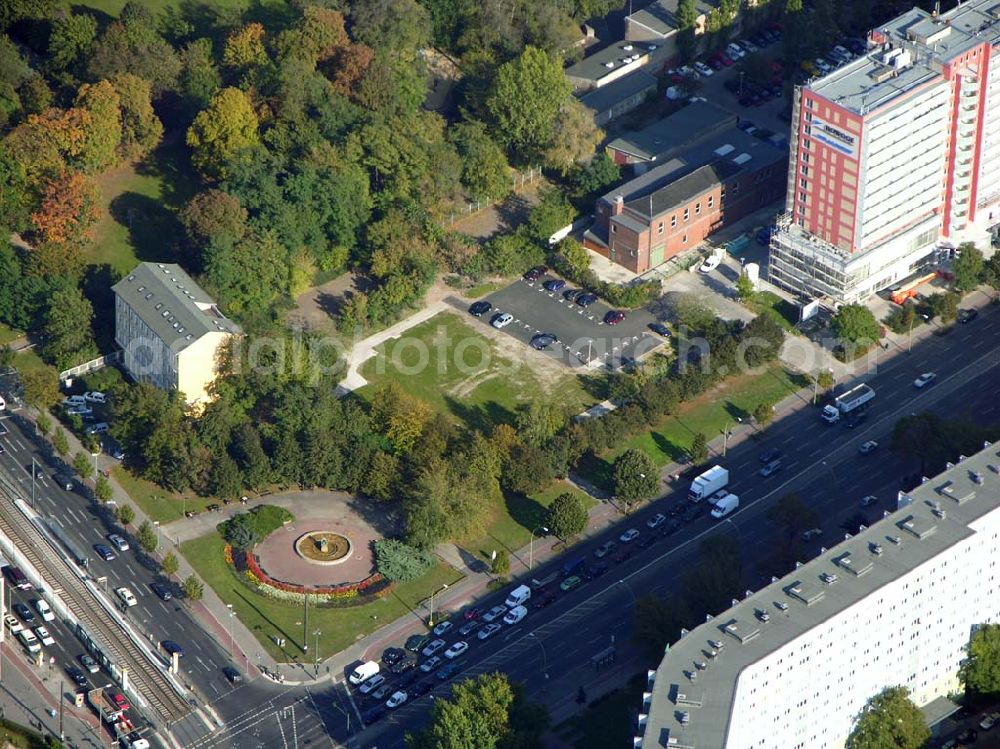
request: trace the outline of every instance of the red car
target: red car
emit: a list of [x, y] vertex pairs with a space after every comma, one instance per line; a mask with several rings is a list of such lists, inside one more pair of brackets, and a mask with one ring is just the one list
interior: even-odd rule
[[525, 280], [534, 281], [541, 277], [549, 269], [543, 265], [541, 266], [536, 266], [525, 273], [523, 277]]
[[733, 65], [734, 61], [727, 55], [723, 52], [719, 52], [718, 55], [720, 61], [724, 66], [728, 67]]
[[471, 608], [463, 611], [463, 618], [467, 621], [471, 621], [475, 620], [479, 618], [481, 614], [480, 608]]
[[626, 316], [624, 312], [616, 310], [610, 310], [605, 316], [604, 323], [610, 325], [616, 325], [625, 320]]

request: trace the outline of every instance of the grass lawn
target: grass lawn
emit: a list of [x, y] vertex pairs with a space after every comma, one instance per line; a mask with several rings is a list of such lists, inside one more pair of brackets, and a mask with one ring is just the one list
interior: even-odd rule
[[548, 508], [559, 495], [567, 492], [579, 496], [587, 509], [596, 504], [596, 500], [564, 481], [554, 481], [549, 488], [528, 497], [511, 493], [505, 495], [503, 507], [499, 508], [482, 536], [458, 543], [460, 546], [475, 554], [482, 560], [489, 560], [492, 551], [505, 548], [512, 553], [528, 544], [533, 530], [538, 530], [546, 521], [546, 515]]
[[6, 345], [20, 337], [22, 333], [14, 330], [0, 322], [0, 346]]
[[492, 293], [502, 286], [498, 283], [484, 283], [472, 287], [463, 293], [467, 298], [476, 299], [486, 295]]
[[799, 318], [799, 310], [795, 305], [770, 291], [755, 292], [753, 299], [742, 303], [749, 309], [757, 314], [763, 314], [774, 320], [785, 330], [796, 335], [802, 334], [795, 326]]
[[[122, 8], [128, 0], [77, 0], [73, 2], [65, 2], [66, 7], [83, 8], [89, 8], [117, 18]], [[245, 9], [250, 5], [249, 0], [200, 0], [199, 5], [222, 10], [230, 8]], [[168, 8], [176, 9], [187, 4], [182, 0], [142, 0], [144, 5], [157, 14]], [[279, 0], [272, 0], [272, 2], [279, 2]], [[265, 1], [262, 5], [269, 5]]]
[[631, 679], [626, 687], [615, 690], [603, 696], [592, 703], [581, 713], [566, 721], [555, 728], [556, 734], [571, 744], [576, 749], [630, 749], [633, 745], [633, 714], [641, 706], [645, 683], [643, 676], [639, 675]]
[[[207, 584], [211, 586], [224, 602], [233, 604], [239, 618], [255, 635], [263, 648], [278, 660], [287, 661], [301, 658], [308, 663], [314, 659], [312, 650], [304, 657], [301, 648], [303, 632], [303, 605], [274, 600], [257, 594], [238, 580], [224, 560], [224, 542], [218, 534], [212, 533], [184, 543], [180, 546], [181, 552]], [[325, 608], [311, 607], [309, 613], [309, 647], [314, 648], [314, 631], [320, 630], [319, 645], [320, 657], [325, 658], [344, 649], [360, 638], [412, 611], [424, 600], [445, 584], [452, 585], [463, 577], [452, 567], [440, 563], [418, 581], [397, 585], [387, 596], [364, 605], [346, 608]], [[271, 638], [276, 635], [287, 639], [285, 650], [276, 646]]]
[[112, 471], [113, 477], [139, 507], [153, 520], [166, 523], [183, 518], [185, 510], [194, 510], [203, 511], [215, 499], [199, 497], [192, 493], [179, 494], [168, 491], [147, 480], [137, 477], [123, 467], [114, 467]]
[[33, 349], [24, 349], [15, 353], [14, 366], [17, 370], [24, 372], [25, 371], [42, 369], [48, 366], [42, 361], [37, 352]]
[[379, 385], [390, 380], [399, 383], [406, 391], [430, 404], [434, 408], [463, 420], [472, 427], [485, 428], [500, 422], [512, 422], [517, 405], [537, 400], [546, 400], [564, 406], [573, 413], [579, 413], [604, 398], [602, 379], [576, 374], [556, 363], [544, 359], [519, 342], [513, 342], [516, 359], [499, 349], [498, 344], [482, 336], [455, 314], [443, 313], [407, 331], [399, 340], [390, 340], [378, 347], [376, 355], [362, 366], [361, 373], [370, 384], [357, 393], [368, 399]]
[[644, 451], [661, 467], [686, 455], [695, 434], [704, 433], [710, 441], [722, 434], [727, 424], [735, 424], [737, 417], [746, 420], [760, 403], [775, 403], [806, 385], [801, 375], [787, 372], [780, 364], [774, 364], [761, 375], [742, 375], [728, 379], [718, 386], [694, 400], [679, 407], [676, 414], [667, 417], [655, 428], [632, 437], [618, 448], [584, 465], [584, 474], [598, 486], [610, 491], [612, 487], [611, 474], [613, 461], [626, 449], [636, 448]]

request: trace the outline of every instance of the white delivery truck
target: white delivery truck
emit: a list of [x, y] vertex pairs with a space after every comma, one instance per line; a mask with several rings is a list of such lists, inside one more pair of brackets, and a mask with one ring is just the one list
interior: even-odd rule
[[511, 591], [504, 604], [511, 609], [522, 605], [531, 598], [531, 588], [527, 585], [520, 585]]
[[729, 474], [728, 470], [720, 466], [716, 465], [701, 474], [694, 479], [690, 488], [688, 498], [693, 502], [699, 502], [726, 487], [729, 481]]
[[367, 661], [354, 669], [348, 677], [349, 682], [354, 685], [359, 685], [373, 676], [379, 673], [380, 669], [379, 664], [373, 661]]
[[862, 383], [834, 398], [832, 403], [827, 405], [822, 410], [821, 417], [827, 424], [833, 424], [837, 422], [843, 417], [853, 412], [863, 410], [875, 397], [875, 392], [870, 386]]
[[711, 512], [712, 518], [720, 519], [725, 517], [735, 511], [739, 506], [739, 496], [730, 493], [725, 496], [716, 503], [714, 508]]

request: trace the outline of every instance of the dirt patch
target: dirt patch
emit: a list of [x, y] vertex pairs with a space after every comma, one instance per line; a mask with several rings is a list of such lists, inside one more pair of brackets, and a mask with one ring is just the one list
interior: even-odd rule
[[536, 179], [519, 187], [517, 193], [513, 194], [500, 203], [494, 204], [470, 215], [456, 215], [449, 228], [483, 242], [499, 233], [511, 231], [520, 224], [526, 221], [532, 207], [538, 203], [538, 193], [540, 188], [548, 184], [544, 179]]
[[359, 280], [353, 273], [347, 272], [319, 286], [314, 287], [299, 295], [295, 301], [295, 308], [287, 314], [287, 324], [310, 332], [331, 333], [335, 332], [334, 318], [347, 293], [359, 291], [360, 287]]

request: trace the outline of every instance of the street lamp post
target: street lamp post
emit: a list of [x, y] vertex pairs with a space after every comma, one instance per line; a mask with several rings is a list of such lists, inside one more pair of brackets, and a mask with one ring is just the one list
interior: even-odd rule
[[315, 637], [314, 646], [315, 644], [314, 653], [314, 676], [318, 678], [319, 660], [319, 654], [318, 641], [321, 634], [321, 630], [317, 629], [313, 633]]
[[[726, 425], [723, 431], [724, 440], [723, 457], [726, 457], [728, 446], [728, 440], [732, 433], [732, 429], [736, 426], [732, 421], [727, 421]], [[736, 423], [742, 423], [742, 419], [740, 417], [736, 417]]]
[[233, 619], [235, 612], [232, 604], [226, 604], [227, 608], [229, 611], [229, 642], [233, 657], [235, 658], [236, 650], [233, 635]]
[[543, 673], [544, 679], [549, 680], [549, 675], [547, 665], [547, 655], [543, 644], [541, 640], [535, 632], [531, 632], [529, 636], [534, 638], [538, 644], [541, 650], [543, 658]]
[[32, 466], [31, 473], [32, 485], [31, 483], [32, 493], [31, 504], [34, 508], [36, 497], [36, 483], [37, 467], [37, 463], [36, 459], [32, 456]]
[[548, 528], [544, 526], [540, 526], [534, 529], [531, 534], [531, 538], [529, 542], [529, 572], [532, 568], [533, 564], [533, 543], [536, 532], [540, 530], [545, 533], [549, 532]]
[[447, 584], [443, 584], [441, 590], [433, 591], [430, 598], [430, 613], [428, 621], [428, 625], [433, 628], [434, 624], [434, 598], [437, 593], [445, 590], [450, 586]]

